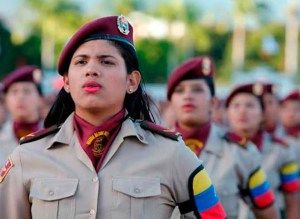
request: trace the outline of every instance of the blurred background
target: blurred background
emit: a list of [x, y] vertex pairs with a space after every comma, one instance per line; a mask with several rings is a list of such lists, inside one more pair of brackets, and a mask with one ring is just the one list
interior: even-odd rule
[[298, 86], [300, 80], [299, 69], [299, 46], [300, 0], [153, 0], [149, 1], [135, 0], [14, 0], [8, 1], [0, 0], [0, 79], [18, 66], [25, 64], [34, 64], [42, 67], [45, 76], [43, 86], [45, 93], [56, 92], [61, 86], [61, 81], [56, 72], [56, 63], [60, 52], [63, 46], [80, 25], [89, 20], [106, 15], [121, 14], [126, 16], [135, 28], [134, 33], [137, 50], [146, 87], [156, 100], [165, 99], [165, 83], [173, 68], [189, 57], [205, 54], [213, 57], [216, 63], [217, 69], [216, 78], [218, 95], [224, 97], [227, 91], [236, 83], [258, 80], [277, 83], [281, 95]]

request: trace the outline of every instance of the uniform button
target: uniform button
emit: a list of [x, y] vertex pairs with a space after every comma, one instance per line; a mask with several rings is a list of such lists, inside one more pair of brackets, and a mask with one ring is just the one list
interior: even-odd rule
[[50, 190], [48, 194], [51, 196], [55, 195], [54, 194], [54, 191]]
[[92, 180], [93, 182], [97, 182], [98, 181], [98, 177], [94, 177]]
[[90, 215], [94, 215], [95, 214], [95, 210], [93, 209], [92, 208], [89, 212]]
[[134, 193], [139, 194], [141, 191], [141, 189], [137, 187], [134, 188]]

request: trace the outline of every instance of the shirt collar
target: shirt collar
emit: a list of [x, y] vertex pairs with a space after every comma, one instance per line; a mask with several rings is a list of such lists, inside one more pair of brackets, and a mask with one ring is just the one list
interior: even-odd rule
[[[46, 148], [49, 149], [55, 146], [56, 144], [57, 143], [69, 145], [71, 141], [71, 139], [75, 130], [73, 124], [73, 122], [74, 112], [69, 115], [69, 116], [61, 126], [60, 130], [56, 133], [54, 137], [49, 141], [49, 143]], [[138, 123], [133, 121], [131, 118], [127, 118], [123, 123], [118, 135], [119, 136], [123, 139], [127, 137], [135, 137], [141, 142], [144, 144], [148, 144], [147, 140], [146, 139], [145, 133]]]

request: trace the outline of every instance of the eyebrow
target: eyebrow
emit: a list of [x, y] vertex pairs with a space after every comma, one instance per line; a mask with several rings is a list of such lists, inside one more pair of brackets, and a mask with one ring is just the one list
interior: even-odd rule
[[[116, 57], [112, 55], [107, 55], [109, 54], [105, 55], [97, 55], [98, 60], [99, 59], [106, 58], [111, 58], [116, 59]], [[71, 59], [80, 58], [87, 58], [91, 56], [89, 55], [83, 54], [79, 54], [75, 56]]]

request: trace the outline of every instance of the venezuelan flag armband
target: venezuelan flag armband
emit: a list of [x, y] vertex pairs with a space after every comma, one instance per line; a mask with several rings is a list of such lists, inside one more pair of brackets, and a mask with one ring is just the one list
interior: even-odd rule
[[257, 168], [250, 176], [248, 182], [248, 193], [254, 207], [261, 209], [267, 208], [273, 204], [275, 200], [275, 196], [272, 189], [271, 190], [270, 185], [267, 180], [265, 172], [260, 168]]
[[[207, 219], [217, 219], [226, 218], [225, 210], [224, 209], [220, 202], [215, 189], [206, 171], [201, 164], [191, 175], [189, 178], [189, 192], [190, 198], [189, 202], [192, 207], [191, 211], [194, 211], [196, 218]], [[179, 206], [180, 211], [182, 206]]]
[[280, 187], [282, 191], [290, 193], [297, 192], [300, 188], [300, 184], [299, 167], [297, 163], [295, 162], [290, 162], [288, 163], [283, 165], [280, 169], [281, 186]]

